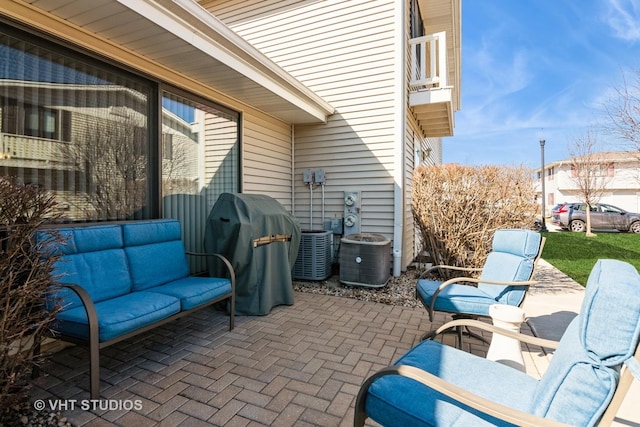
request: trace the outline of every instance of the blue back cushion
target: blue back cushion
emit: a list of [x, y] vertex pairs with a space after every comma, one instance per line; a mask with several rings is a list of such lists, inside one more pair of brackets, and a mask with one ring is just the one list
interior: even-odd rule
[[[55, 264], [53, 273], [60, 283], [81, 285], [88, 293], [95, 303], [129, 293], [131, 289], [131, 282], [123, 246], [123, 240], [121, 227], [116, 225], [69, 228], [54, 230], [66, 241], [51, 250], [58, 250], [62, 255], [59, 261]], [[63, 288], [53, 295], [64, 309], [72, 308], [81, 305], [79, 298], [73, 292]]]
[[[492, 244], [492, 250], [485, 263], [480, 279], [495, 281], [525, 281], [530, 280], [533, 271], [535, 258], [538, 253], [541, 242], [541, 235], [535, 231], [520, 229], [500, 229], [495, 232]], [[527, 288], [523, 286], [502, 286], [479, 283], [478, 288], [501, 303], [518, 306], [523, 299]]]
[[99, 251], [109, 249], [119, 249], [123, 248], [123, 239], [121, 227], [118, 225], [102, 225], [97, 226], [66, 228], [55, 230], [62, 238], [64, 242], [60, 247], [62, 254], [76, 254]]
[[144, 221], [122, 224], [124, 238], [125, 250], [129, 263], [133, 289], [137, 291], [146, 289], [189, 276], [189, 270], [184, 247], [181, 238], [181, 228], [178, 220], [161, 220], [159, 221]]
[[638, 344], [640, 333], [640, 277], [632, 265], [614, 260], [599, 260], [593, 268], [589, 278], [580, 316], [573, 321], [566, 330], [546, 372], [538, 384], [531, 403], [531, 410], [534, 414], [574, 425], [595, 426], [609, 404], [618, 383], [620, 364], [633, 354]]
[[632, 265], [621, 261], [613, 260], [599, 260], [593, 268], [588, 281], [581, 312], [586, 314], [580, 318], [580, 338], [586, 349], [592, 356], [607, 366], [614, 366], [620, 364], [633, 355], [637, 346], [640, 334], [640, 276]]

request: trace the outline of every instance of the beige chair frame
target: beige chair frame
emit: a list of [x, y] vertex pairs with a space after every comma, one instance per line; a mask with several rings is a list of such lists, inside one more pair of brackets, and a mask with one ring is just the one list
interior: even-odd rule
[[[354, 427], [362, 427], [366, 419], [365, 406], [366, 397], [369, 386], [375, 379], [387, 375], [401, 375], [412, 379], [461, 403], [502, 420], [521, 426], [536, 427], [543, 427], [566, 426], [566, 424], [543, 418], [496, 403], [451, 384], [430, 373], [415, 367], [403, 365], [386, 367], [377, 372], [367, 379], [361, 387], [356, 400], [354, 419]], [[470, 326], [490, 332], [500, 334], [522, 342], [546, 348], [553, 349], [557, 348], [558, 342], [509, 331], [494, 326], [481, 321], [466, 319], [450, 321], [436, 330], [436, 334], [443, 333], [450, 329], [466, 326]], [[630, 388], [634, 378], [630, 370], [623, 366], [619, 382], [611, 401], [604, 413], [598, 425], [607, 426], [611, 425]], [[634, 354], [634, 358], [640, 363], [640, 344]]]
[[[529, 286], [537, 284], [539, 282], [532, 279], [536, 271], [546, 242], [546, 238], [542, 236], [539, 249], [533, 262], [533, 268], [527, 281], [506, 282], [482, 280], [478, 278], [466, 277], [456, 277], [445, 281], [437, 288], [432, 297], [430, 305], [425, 307], [428, 312], [430, 321], [433, 322], [436, 310], [435, 305], [437, 297], [445, 288], [453, 284], [459, 284], [473, 286], [479, 283], [503, 286]], [[426, 278], [430, 272], [440, 269], [445, 269], [464, 272], [481, 272], [483, 268], [473, 268], [443, 265], [436, 265], [429, 268], [422, 273], [419, 278], [422, 279]], [[462, 348], [462, 339], [463, 331], [467, 335], [486, 342], [480, 335], [472, 333], [467, 325], [457, 326], [456, 331], [458, 338], [458, 348]], [[451, 313], [454, 319], [475, 319], [480, 316], [474, 315], [468, 315], [464, 313], [442, 312], [447, 313]], [[422, 336], [422, 340], [427, 339], [431, 339], [436, 335], [436, 331], [429, 331]], [[526, 291], [524, 296], [518, 307], [523, 305], [527, 295]], [[417, 292], [416, 290], [416, 298], [422, 301]]]

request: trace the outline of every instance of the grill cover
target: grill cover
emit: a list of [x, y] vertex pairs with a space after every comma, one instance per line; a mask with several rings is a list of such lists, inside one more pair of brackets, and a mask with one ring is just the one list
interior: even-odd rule
[[[266, 195], [222, 193], [210, 212], [206, 225], [204, 243], [206, 251], [222, 254], [229, 259], [236, 273], [236, 314], [265, 315], [275, 306], [285, 304], [290, 306], [294, 303], [293, 292], [292, 271], [297, 255], [300, 242], [300, 228], [298, 220], [287, 212], [285, 208], [276, 200]], [[222, 274], [222, 267], [212, 259], [209, 263], [209, 270], [212, 275]]]

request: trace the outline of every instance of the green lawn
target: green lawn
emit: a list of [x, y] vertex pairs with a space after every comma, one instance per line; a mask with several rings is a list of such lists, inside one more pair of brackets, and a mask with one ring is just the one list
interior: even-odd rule
[[622, 260], [630, 263], [640, 270], [640, 234], [626, 233], [616, 233], [598, 232], [596, 237], [586, 237], [585, 233], [578, 233], [566, 232], [556, 232], [542, 233], [547, 238], [543, 253], [542, 258], [584, 286], [591, 270], [597, 260], [605, 258]]

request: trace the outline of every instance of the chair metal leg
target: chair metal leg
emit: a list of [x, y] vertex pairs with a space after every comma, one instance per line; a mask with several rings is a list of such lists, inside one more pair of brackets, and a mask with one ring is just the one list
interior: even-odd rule
[[432, 340], [434, 339], [436, 335], [435, 330], [432, 330], [427, 332], [421, 336], [420, 341], [428, 340]]
[[473, 332], [469, 329], [470, 328], [466, 326], [464, 327], [465, 331], [464, 334], [472, 338], [478, 339], [479, 340], [486, 344], [488, 344], [491, 342], [490, 341], [480, 335]]
[[[458, 349], [462, 349], [463, 343], [463, 336], [465, 335], [471, 338], [474, 338], [479, 340], [488, 345], [490, 342], [482, 336], [471, 331], [468, 326], [456, 326], [455, 328], [447, 330], [443, 333], [451, 334], [456, 333], [456, 346]], [[421, 341], [427, 340], [427, 339], [431, 340], [435, 339], [436, 335], [436, 331], [432, 330], [422, 335]], [[478, 319], [475, 317], [456, 314], [452, 316], [453, 320], [464, 319]]]
[[91, 341], [89, 346], [90, 356], [90, 393], [91, 399], [100, 399], [100, 357], [99, 355], [100, 351], [99, 344], [96, 337], [96, 339]]

